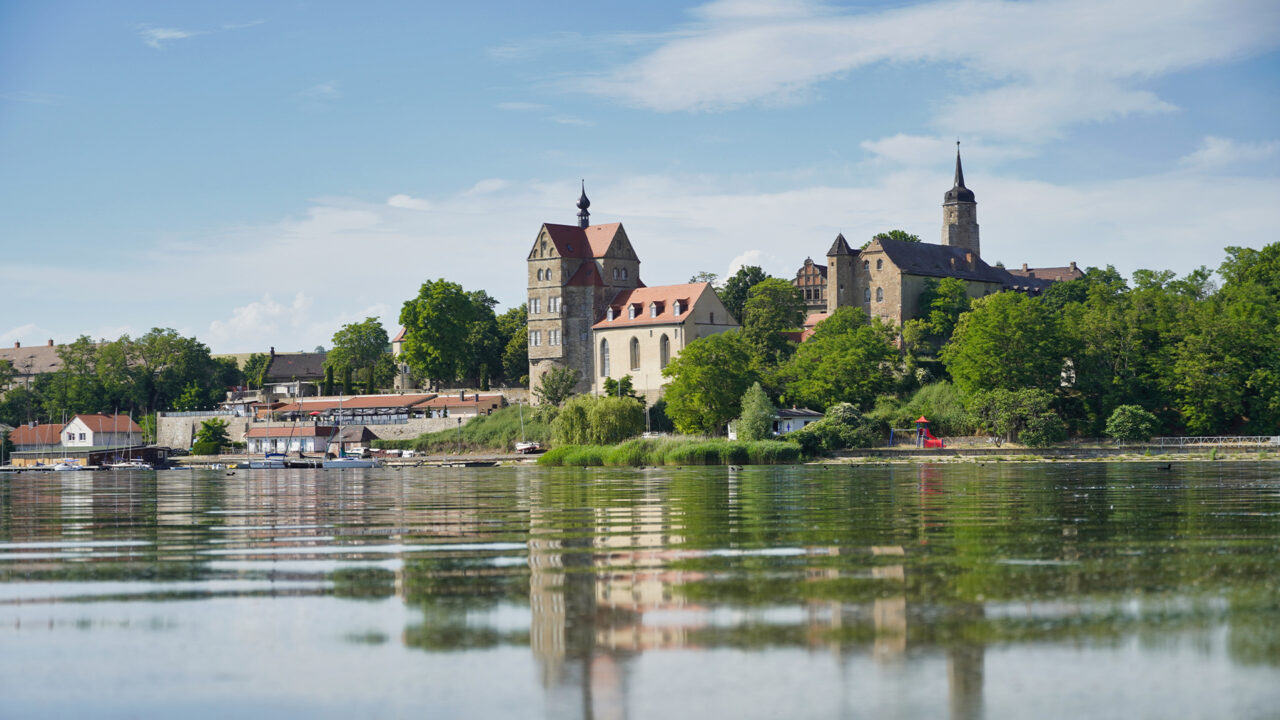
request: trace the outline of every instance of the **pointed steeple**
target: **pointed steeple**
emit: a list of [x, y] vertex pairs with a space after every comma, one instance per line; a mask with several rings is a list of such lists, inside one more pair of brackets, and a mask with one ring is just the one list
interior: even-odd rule
[[827, 254], [828, 257], [840, 255], [852, 255], [854, 252], [841, 232], [836, 238]]
[[582, 182], [582, 191], [577, 204], [579, 211], [578, 215], [580, 228], [586, 228], [590, 225], [588, 208], [590, 207], [590, 202], [585, 193], [585, 179]]
[[953, 188], [945, 193], [944, 198], [944, 204], [960, 202], [976, 203], [976, 198], [973, 192], [965, 187], [959, 147], [960, 143], [957, 139], [957, 148], [955, 178]]

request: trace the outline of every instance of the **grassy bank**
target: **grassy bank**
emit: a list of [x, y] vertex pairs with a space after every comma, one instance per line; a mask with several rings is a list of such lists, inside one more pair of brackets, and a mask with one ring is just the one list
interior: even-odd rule
[[[431, 433], [426, 433], [416, 438], [403, 440], [373, 440], [374, 448], [404, 450], [409, 449], [428, 454], [441, 454], [458, 451], [460, 441], [463, 452], [510, 452], [521, 437], [521, 408], [516, 405], [494, 411], [491, 415], [478, 417], [463, 424], [460, 432], [457, 428]], [[550, 425], [535, 419], [535, 412], [525, 406], [523, 410], [524, 437], [528, 440], [545, 443], [550, 439]]]
[[658, 439], [635, 439], [613, 446], [561, 446], [552, 449], [538, 459], [538, 464], [554, 466], [640, 466], [785, 464], [798, 463], [802, 458], [800, 447], [795, 443], [772, 440], [750, 442], [697, 438], [662, 438]]

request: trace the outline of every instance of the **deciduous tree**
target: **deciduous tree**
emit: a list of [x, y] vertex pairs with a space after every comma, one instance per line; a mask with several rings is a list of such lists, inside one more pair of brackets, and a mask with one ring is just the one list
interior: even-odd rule
[[417, 297], [405, 302], [400, 315], [400, 323], [404, 326], [403, 359], [419, 376], [427, 378], [434, 388], [441, 382], [457, 379], [465, 368], [469, 356], [466, 343], [475, 311], [473, 300], [460, 285], [441, 279], [422, 284]]
[[1027, 296], [1013, 292], [1001, 292], [975, 301], [971, 310], [961, 315], [950, 342], [941, 350], [941, 358], [958, 387], [968, 395], [997, 388], [1014, 390], [1024, 388], [1054, 389], [1060, 384], [1065, 354], [1058, 323], [1054, 314]]
[[725, 282], [723, 288], [718, 291], [718, 295], [728, 311], [740, 324], [744, 321], [744, 310], [750, 289], [760, 282], [770, 277], [763, 269], [757, 266], [741, 266], [738, 271]]
[[722, 434], [727, 423], [740, 414], [740, 401], [743, 394], [758, 378], [752, 368], [751, 357], [738, 331], [731, 331], [693, 340], [663, 371], [663, 375], [671, 379], [664, 396], [667, 403], [666, 412], [681, 433]]

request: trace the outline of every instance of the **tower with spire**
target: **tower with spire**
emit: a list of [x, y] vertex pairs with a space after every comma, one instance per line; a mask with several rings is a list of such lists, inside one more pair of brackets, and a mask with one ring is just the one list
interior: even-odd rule
[[585, 193], [585, 181], [583, 178], [581, 194], [577, 204], [579, 210], [578, 215], [578, 224], [580, 228], [587, 228], [590, 224], [590, 215], [588, 210], [590, 206], [590, 202]]
[[973, 191], [965, 187], [958, 141], [957, 142], [956, 169], [953, 188], [945, 193], [943, 207], [943, 224], [940, 243], [945, 246], [961, 247], [980, 257], [979, 226], [976, 219], [976, 200]]

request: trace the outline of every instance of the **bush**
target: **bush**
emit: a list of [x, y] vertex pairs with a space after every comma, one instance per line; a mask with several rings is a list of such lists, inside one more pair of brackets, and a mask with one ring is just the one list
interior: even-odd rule
[[802, 456], [801, 447], [796, 443], [771, 440], [748, 442], [700, 438], [666, 438], [662, 439], [635, 439], [612, 447], [572, 445], [557, 446], [538, 458], [538, 464], [552, 466], [597, 466], [601, 465], [630, 467], [672, 465], [784, 464], [797, 462]]
[[924, 385], [905, 401], [891, 396], [883, 396], [877, 400], [876, 407], [868, 415], [894, 428], [912, 428], [916, 419], [923, 416], [929, 419], [932, 432], [940, 436], [972, 435], [977, 427], [965, 405], [963, 396], [955, 386], [944, 381]]
[[1019, 438], [1022, 443], [1030, 447], [1046, 447], [1052, 444], [1066, 439], [1067, 431], [1065, 422], [1056, 414], [1052, 412], [1045, 412], [1028, 419], [1024, 428], [1021, 432]]
[[440, 454], [458, 451], [460, 434], [463, 449], [467, 451], [511, 451], [522, 436], [521, 414], [523, 414], [523, 436], [526, 440], [546, 443], [550, 438], [550, 424], [540, 421], [538, 412], [527, 407], [509, 406], [495, 411], [489, 415], [473, 418], [461, 426], [461, 430], [454, 428], [421, 435], [417, 438], [404, 440], [376, 439], [372, 441], [373, 448], [386, 449], [413, 450], [430, 454]]
[[1137, 405], [1123, 405], [1116, 407], [1107, 421], [1105, 431], [1107, 435], [1119, 441], [1126, 442], [1146, 442], [1153, 436], [1158, 423], [1157, 418], [1151, 413]]
[[220, 454], [221, 446], [219, 443], [207, 441], [199, 441], [194, 443], [191, 451], [193, 455], [216, 455]]
[[784, 439], [797, 444], [805, 455], [810, 457], [830, 455], [839, 450], [854, 447], [874, 447], [882, 444], [887, 430], [882, 421], [862, 415], [855, 406], [848, 403], [839, 403], [829, 408], [823, 419], [787, 434]]
[[739, 439], [746, 441], [755, 441], [769, 438], [772, 433], [772, 426], [776, 412], [776, 408], [770, 401], [768, 396], [762, 388], [759, 382], [755, 382], [744, 394], [741, 400], [742, 412], [736, 423], [736, 434]]

